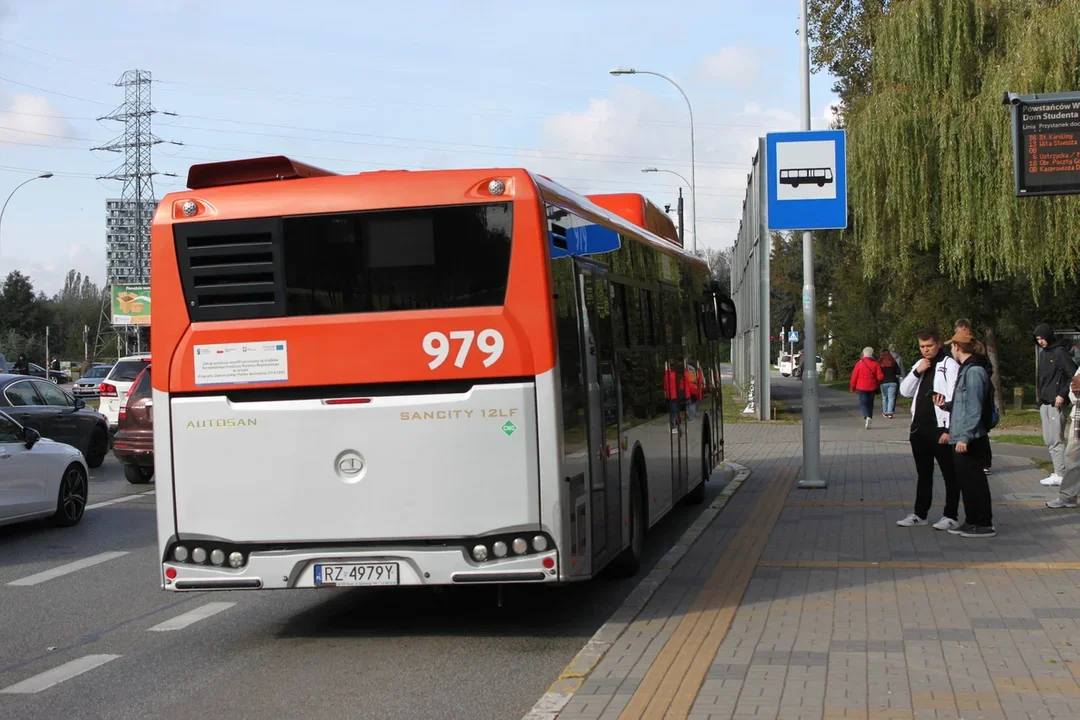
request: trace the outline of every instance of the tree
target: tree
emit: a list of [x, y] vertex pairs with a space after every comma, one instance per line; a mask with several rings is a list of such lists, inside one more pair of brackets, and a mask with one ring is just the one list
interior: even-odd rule
[[926, 250], [937, 256], [937, 270], [963, 290], [970, 310], [985, 323], [988, 354], [1000, 378], [999, 341], [994, 325], [1014, 306], [1000, 290], [1025, 285], [1030, 296], [1038, 299], [1047, 284], [1057, 289], [1073, 283], [1080, 268], [1080, 199], [1014, 197], [1010, 115], [1001, 105], [1002, 91], [1047, 92], [1080, 87], [1076, 48], [1080, 43], [1080, 0], [909, 0], [895, 3], [874, 27], [869, 95], [852, 96], [846, 107], [855, 241], [866, 276], [911, 277]]
[[836, 79], [833, 89], [845, 104], [854, 98], [869, 94], [871, 90], [873, 47], [878, 23], [889, 11], [891, 0], [808, 0], [809, 39], [812, 43], [811, 59], [815, 71], [826, 70]]

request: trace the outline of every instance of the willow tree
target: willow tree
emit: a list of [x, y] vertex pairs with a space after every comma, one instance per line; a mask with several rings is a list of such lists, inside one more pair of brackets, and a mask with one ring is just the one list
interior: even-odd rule
[[1013, 183], [1013, 158], [1010, 113], [1002, 104], [1002, 92], [1035, 93], [1080, 90], [1080, 0], [894, 0], [874, 28], [870, 92], [851, 96], [846, 104], [853, 237], [867, 278], [891, 276], [902, 282], [917, 282], [915, 258], [929, 251], [937, 256], [939, 272], [971, 292], [987, 329], [988, 348], [996, 368], [997, 356], [993, 326], [995, 285], [1022, 283], [1035, 295], [1048, 283], [1054, 288], [1076, 281], [1080, 267], [1080, 196], [1017, 199]]

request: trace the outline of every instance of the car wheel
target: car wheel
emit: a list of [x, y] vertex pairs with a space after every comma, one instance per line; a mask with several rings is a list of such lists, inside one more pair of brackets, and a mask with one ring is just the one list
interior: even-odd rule
[[56, 525], [63, 527], [70, 527], [79, 523], [84, 514], [88, 496], [88, 486], [86, 473], [80, 465], [72, 464], [67, 467], [62, 477], [58, 494], [57, 507], [53, 520]]
[[643, 553], [646, 525], [647, 525], [639, 466], [635, 463], [631, 472], [630, 503], [629, 521], [630, 525], [630, 543], [612, 562], [612, 572], [619, 577], [632, 577], [639, 571]]
[[129, 483], [136, 484], [146, 484], [151, 480], [154, 474], [154, 470], [152, 467], [148, 468], [132, 465], [124, 465], [124, 471], [125, 477]]
[[86, 456], [87, 463], [90, 468], [97, 468], [102, 465], [107, 454], [109, 445], [107, 432], [100, 427], [96, 427], [92, 433], [87, 448]]

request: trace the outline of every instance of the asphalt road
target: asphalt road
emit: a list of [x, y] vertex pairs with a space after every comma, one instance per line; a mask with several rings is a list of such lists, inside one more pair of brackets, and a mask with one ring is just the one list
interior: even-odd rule
[[[89, 510], [79, 527], [61, 530], [41, 521], [0, 529], [0, 718], [324, 718], [337, 717], [393, 719], [445, 718], [518, 720], [644, 575], [707, 505], [680, 506], [647, 539], [647, 561], [638, 578], [622, 580], [602, 576], [588, 583], [558, 588], [507, 588], [500, 608], [493, 588], [373, 590], [369, 589], [173, 594], [158, 589], [153, 486], [129, 486], [113, 457], [91, 475]], [[718, 479], [706, 486], [709, 501], [722, 487]]]

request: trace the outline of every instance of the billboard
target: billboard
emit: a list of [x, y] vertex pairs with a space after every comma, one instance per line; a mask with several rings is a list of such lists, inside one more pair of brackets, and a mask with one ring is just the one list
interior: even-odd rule
[[117, 325], [150, 325], [151, 309], [150, 288], [149, 284], [134, 284], [130, 285], [111, 285], [112, 324]]

